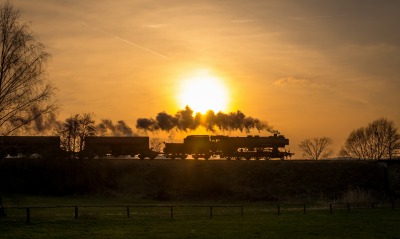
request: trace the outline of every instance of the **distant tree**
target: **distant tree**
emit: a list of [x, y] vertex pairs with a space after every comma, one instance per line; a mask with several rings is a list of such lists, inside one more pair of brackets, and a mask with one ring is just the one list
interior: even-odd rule
[[44, 45], [36, 40], [36, 36], [30, 31], [28, 23], [20, 23], [20, 11], [7, 2], [0, 6], [0, 88], [0, 135], [4, 135], [15, 134], [20, 128], [30, 124], [34, 120], [42, 115], [56, 111], [58, 107], [54, 100], [54, 93], [55, 89], [45, 78], [45, 68], [49, 55], [46, 51]]
[[363, 127], [352, 131], [346, 141], [339, 154], [341, 157], [359, 159], [364, 160], [373, 159], [371, 160], [388, 159], [392, 159], [400, 154], [400, 136], [395, 126], [393, 121], [390, 121], [384, 118], [381, 118], [370, 123], [367, 127]]
[[66, 119], [57, 133], [61, 138], [61, 148], [68, 152], [72, 158], [77, 153], [82, 151], [84, 148], [85, 137], [95, 135], [96, 131], [95, 122], [90, 114], [85, 114], [81, 115], [77, 114], [73, 116]]
[[164, 143], [158, 138], [152, 138], [150, 141], [150, 147], [153, 151], [160, 152], [163, 150]]
[[299, 145], [299, 147], [303, 154], [303, 157], [307, 159], [318, 160], [322, 158], [327, 158], [333, 155], [333, 150], [328, 148], [328, 147], [332, 145], [333, 141], [331, 138], [327, 137], [315, 137], [311, 139], [309, 139], [309, 138], [302, 141]]

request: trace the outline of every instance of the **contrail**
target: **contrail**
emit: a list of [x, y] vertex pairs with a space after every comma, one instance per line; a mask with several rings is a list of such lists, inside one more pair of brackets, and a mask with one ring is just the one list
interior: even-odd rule
[[300, 17], [284, 18], [286, 20], [301, 20], [316, 19], [327, 18], [331, 18], [341, 16], [345, 16], [343, 15], [323, 15], [319, 16], [311, 16], [307, 17], [307, 16]]
[[97, 27], [91, 26], [84, 22], [79, 22], [83, 25], [87, 27], [90, 27], [100, 32], [113, 38], [126, 43], [142, 50], [153, 54], [166, 59], [170, 59], [169, 57], [157, 52], [150, 49], [144, 47], [133, 42], [119, 37], [108, 32], [103, 30], [103, 29]]
[[293, 21], [301, 20], [318, 19], [327, 18], [331, 18], [341, 16], [345, 16], [343, 15], [323, 15], [319, 16], [306, 16], [292, 17], [278, 18], [260, 19], [236, 19], [231, 21], [231, 22], [236, 23], [243, 23], [260, 22], [266, 21], [283, 20], [295, 20]]
[[239, 19], [235, 20], [232, 20], [233, 23], [245, 23], [256, 22], [265, 21], [265, 20], [249, 19]]

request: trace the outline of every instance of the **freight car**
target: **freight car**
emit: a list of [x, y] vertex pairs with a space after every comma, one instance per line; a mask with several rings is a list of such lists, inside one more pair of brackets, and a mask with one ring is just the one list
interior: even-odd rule
[[194, 159], [203, 158], [207, 160], [213, 155], [218, 156], [221, 158], [226, 158], [227, 160], [234, 159], [238, 160], [243, 158], [248, 160], [253, 158], [257, 160], [262, 159], [267, 160], [273, 158], [278, 158], [283, 159], [291, 157], [293, 154], [285, 150], [285, 146], [289, 144], [289, 140], [282, 135], [273, 134], [273, 136], [263, 137], [258, 136], [236, 137], [222, 136], [194, 135], [188, 136], [185, 138], [183, 143], [165, 143], [164, 155], [168, 158], [174, 159], [177, 158], [186, 159], [190, 154]]
[[133, 137], [105, 137], [93, 136], [89, 136], [85, 138], [85, 147], [82, 153], [83, 157], [94, 158], [96, 155], [101, 158], [110, 155], [117, 157], [121, 155], [129, 155], [133, 157], [137, 155], [140, 159], [144, 159], [147, 157], [154, 160], [158, 153], [153, 151], [149, 148], [149, 137], [141, 137], [137, 136]]
[[50, 157], [58, 155], [61, 153], [60, 144], [60, 137], [56, 136], [0, 136], [0, 159], [6, 157], [7, 155], [16, 157], [17, 156], [29, 157], [36, 154], [45, 157]]
[[165, 143], [164, 153], [165, 157], [173, 159], [177, 158], [186, 159], [188, 155], [192, 155], [194, 159], [202, 158], [209, 159], [212, 154], [212, 149], [211, 151], [212, 145], [210, 139], [208, 135], [192, 135], [185, 138], [183, 143]]

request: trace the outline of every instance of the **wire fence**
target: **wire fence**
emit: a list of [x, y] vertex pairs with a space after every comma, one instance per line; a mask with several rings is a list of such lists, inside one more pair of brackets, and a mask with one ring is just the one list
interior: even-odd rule
[[268, 214], [277, 215], [293, 213], [301, 214], [305, 214], [317, 212], [324, 212], [330, 214], [337, 212], [349, 212], [366, 209], [388, 209], [400, 211], [400, 203], [366, 202], [368, 203], [334, 203], [312, 204], [296, 204], [280, 203], [237, 205], [115, 205], [93, 206], [81, 205], [83, 206], [44, 206], [8, 207], [2, 208], [4, 215], [0, 217], [0, 220], [25, 220], [27, 224], [34, 220], [40, 220], [44, 219], [55, 220], [62, 220], [69, 219], [73, 220], [84, 219], [115, 218], [134, 218], [138, 219], [143, 218], [168, 218], [172, 219], [179, 218], [207, 218], [212, 219], [215, 217], [231, 216], [242, 217], [260, 214]]

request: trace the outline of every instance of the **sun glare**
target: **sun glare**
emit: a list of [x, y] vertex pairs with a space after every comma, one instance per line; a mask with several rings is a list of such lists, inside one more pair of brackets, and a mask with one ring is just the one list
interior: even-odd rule
[[228, 95], [227, 90], [221, 79], [215, 76], [211, 75], [207, 72], [199, 72], [189, 77], [186, 78], [182, 81], [179, 98], [178, 99], [179, 103], [182, 108], [188, 105], [194, 112], [206, 113], [208, 110], [212, 110], [215, 112], [226, 111], [228, 106]]

